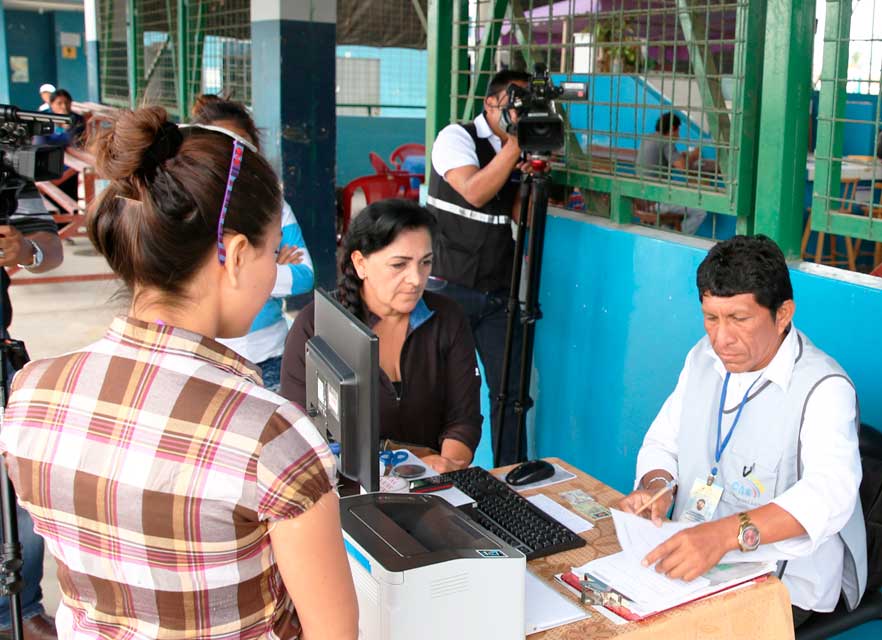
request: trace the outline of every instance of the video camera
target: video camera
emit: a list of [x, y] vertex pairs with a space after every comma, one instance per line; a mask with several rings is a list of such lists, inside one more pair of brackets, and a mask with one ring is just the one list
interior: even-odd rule
[[506, 128], [508, 133], [517, 135], [519, 145], [521, 149], [534, 155], [544, 155], [560, 149], [564, 143], [564, 123], [562, 118], [555, 110], [553, 101], [557, 98], [569, 100], [585, 100], [587, 95], [587, 82], [564, 82], [558, 87], [552, 83], [545, 65], [538, 62], [534, 68], [534, 73], [527, 87], [511, 84], [507, 90], [509, 98], [509, 108], [514, 109], [518, 116], [517, 122], [510, 122]]
[[24, 111], [10, 105], [0, 105], [0, 176], [4, 181], [9, 178], [19, 178], [36, 182], [60, 178], [64, 169], [64, 151], [62, 147], [47, 145], [30, 145], [32, 136], [52, 134], [56, 125], [71, 125], [72, 117], [48, 113]]

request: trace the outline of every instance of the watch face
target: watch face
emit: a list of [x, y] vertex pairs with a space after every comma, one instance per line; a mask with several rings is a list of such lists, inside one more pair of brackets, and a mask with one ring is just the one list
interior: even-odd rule
[[758, 529], [753, 525], [749, 525], [743, 529], [741, 537], [743, 545], [746, 548], [752, 550], [758, 547], [760, 542], [760, 537]]

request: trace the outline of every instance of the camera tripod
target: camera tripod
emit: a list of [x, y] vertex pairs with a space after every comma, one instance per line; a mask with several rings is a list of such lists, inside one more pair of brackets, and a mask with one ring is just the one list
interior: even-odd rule
[[[16, 499], [12, 483], [9, 478], [5, 460], [0, 460], [0, 507], [2, 507], [2, 523], [3, 543], [0, 549], [0, 597], [8, 597], [12, 636], [13, 640], [23, 640], [22, 614], [20, 596], [23, 585], [20, 573], [23, 564], [18, 534], [18, 529]], [[8, 399], [9, 380], [7, 368], [11, 362], [26, 361], [27, 355], [22, 342], [9, 339], [6, 334], [5, 323], [8, 313], [4, 299], [0, 298], [0, 426], [4, 417]], [[0, 180], [0, 224], [8, 224], [8, 220], [17, 208], [17, 194], [21, 187], [4, 175]]]
[[[498, 421], [498, 427], [494, 432], [493, 452], [494, 460], [498, 462], [505, 419], [504, 408], [508, 399], [509, 368], [511, 361], [515, 327], [515, 321], [523, 325], [519, 355], [520, 367], [518, 394], [514, 407], [517, 424], [516, 433], [516, 461], [522, 461], [525, 453], [521, 450], [526, 426], [526, 414], [533, 404], [529, 396], [536, 321], [543, 317], [538, 302], [548, 200], [548, 187], [551, 180], [548, 171], [548, 156], [534, 155], [530, 161], [532, 173], [523, 172], [519, 189], [520, 209], [515, 242], [512, 275], [507, 306], [507, 319], [500, 386], [496, 401]], [[524, 261], [527, 268], [524, 284], [524, 303], [521, 309], [520, 296]], [[530, 217], [528, 243], [526, 247], [528, 221]]]

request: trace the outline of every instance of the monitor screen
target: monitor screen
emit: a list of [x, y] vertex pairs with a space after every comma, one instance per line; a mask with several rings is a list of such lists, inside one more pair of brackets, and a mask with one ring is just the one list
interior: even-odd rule
[[378, 388], [379, 380], [379, 353], [378, 338], [367, 326], [347, 310], [329, 293], [321, 289], [315, 289], [315, 335], [306, 344], [306, 408], [320, 432], [326, 437], [340, 443], [340, 474], [358, 482], [365, 491], [379, 491], [379, 464], [378, 460], [379, 426]]

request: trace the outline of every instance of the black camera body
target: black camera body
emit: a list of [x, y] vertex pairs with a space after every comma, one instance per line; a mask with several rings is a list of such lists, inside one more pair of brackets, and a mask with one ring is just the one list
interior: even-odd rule
[[536, 155], [546, 155], [561, 148], [564, 143], [564, 121], [554, 108], [554, 99], [559, 98], [570, 100], [585, 100], [587, 92], [587, 84], [582, 82], [565, 82], [560, 86], [554, 86], [544, 64], [536, 63], [534, 73], [526, 88], [512, 83], [508, 88], [509, 107], [515, 110], [518, 116], [517, 122], [511, 122], [507, 127], [507, 133], [514, 134], [516, 130], [519, 145], [523, 151]]
[[48, 145], [30, 145], [32, 136], [52, 134], [56, 125], [70, 125], [71, 117], [48, 113], [23, 111], [11, 105], [0, 105], [0, 172], [3, 178], [18, 178], [35, 182], [60, 178], [64, 170], [64, 150], [60, 147]]

